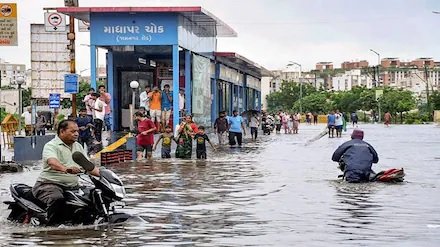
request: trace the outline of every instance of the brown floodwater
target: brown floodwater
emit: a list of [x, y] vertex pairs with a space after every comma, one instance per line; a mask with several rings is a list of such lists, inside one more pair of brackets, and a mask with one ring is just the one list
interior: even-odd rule
[[[322, 130], [324, 126], [306, 126], [302, 124], [298, 135], [280, 135], [260, 136], [258, 142], [251, 142], [247, 137], [243, 149], [223, 147], [214, 152], [208, 148], [208, 161], [163, 160], [156, 158], [152, 163], [133, 163], [113, 165], [109, 167], [119, 175], [125, 184], [127, 192], [126, 207], [121, 210], [134, 216], [132, 220], [121, 225], [96, 227], [74, 226], [63, 228], [33, 227], [14, 224], [6, 220], [8, 213], [6, 205], [0, 205], [0, 245], [45, 246], [268, 246], [435, 246], [440, 245], [440, 152], [440, 127], [433, 125], [394, 125], [388, 128], [381, 125], [360, 125], [365, 132], [365, 140], [374, 146], [381, 159], [375, 170], [404, 167], [407, 175], [405, 183], [393, 184], [374, 183], [366, 184], [348, 184], [339, 182], [337, 164], [330, 161], [331, 154], [340, 144], [349, 139], [350, 127], [340, 139], [323, 137], [310, 143]], [[0, 174], [0, 201], [9, 200], [9, 183], [14, 182], [33, 184], [40, 171], [38, 165], [22, 173]]]

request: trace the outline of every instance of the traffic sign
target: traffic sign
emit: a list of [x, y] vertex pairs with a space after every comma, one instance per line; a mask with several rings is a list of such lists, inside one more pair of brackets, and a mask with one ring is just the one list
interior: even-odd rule
[[17, 18], [17, 5], [14, 3], [0, 3], [0, 46], [18, 46]]
[[44, 13], [45, 19], [45, 30], [48, 32], [65, 32], [66, 30], [66, 19], [64, 14], [61, 14], [57, 12], [46, 12]]
[[89, 32], [90, 30], [90, 23], [86, 21], [82, 20], [78, 20], [78, 31], [81, 32]]
[[60, 94], [58, 93], [50, 93], [49, 96], [49, 108], [60, 108]]
[[78, 74], [65, 74], [64, 77], [64, 89], [65, 93], [75, 94], [79, 92]]

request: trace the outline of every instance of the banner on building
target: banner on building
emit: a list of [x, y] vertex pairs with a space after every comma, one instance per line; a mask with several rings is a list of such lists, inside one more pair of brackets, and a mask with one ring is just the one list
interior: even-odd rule
[[210, 59], [201, 56], [195, 55], [193, 57], [192, 75], [193, 81], [192, 89], [193, 87], [192, 96], [192, 112], [196, 123], [206, 126], [211, 126], [211, 93], [210, 70]]
[[16, 3], [0, 3], [0, 46], [18, 46], [17, 17], [17, 8]]

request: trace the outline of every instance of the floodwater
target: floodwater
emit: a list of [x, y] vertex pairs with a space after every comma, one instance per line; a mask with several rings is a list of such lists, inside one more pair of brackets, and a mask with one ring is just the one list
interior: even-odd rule
[[[111, 167], [124, 181], [128, 193], [127, 207], [122, 210], [136, 216], [135, 220], [120, 225], [94, 228], [70, 227], [64, 229], [21, 226], [5, 221], [8, 213], [5, 205], [0, 205], [0, 245], [59, 246], [165, 246], [425, 246], [440, 246], [440, 127], [433, 125], [402, 126], [364, 125], [359, 126], [365, 131], [365, 140], [373, 145], [379, 154], [381, 160], [375, 170], [405, 167], [406, 182], [398, 184], [348, 184], [339, 182], [337, 164], [330, 161], [331, 154], [337, 146], [349, 139], [350, 127], [341, 139], [324, 137], [313, 142], [307, 142], [319, 134], [325, 126], [302, 126], [298, 135], [282, 135], [261, 136], [257, 142], [248, 141], [242, 149], [224, 147], [215, 152], [209, 151], [207, 162], [171, 160], [146, 163], [116, 165]], [[0, 201], [9, 199], [8, 185], [12, 182], [21, 182], [33, 184], [39, 171], [32, 169], [20, 174], [0, 174]]]

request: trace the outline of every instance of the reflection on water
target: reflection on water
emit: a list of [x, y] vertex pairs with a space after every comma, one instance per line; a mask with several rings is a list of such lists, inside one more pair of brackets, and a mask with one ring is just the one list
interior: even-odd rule
[[[256, 142], [248, 141], [243, 148], [222, 147], [216, 152], [208, 151], [208, 160], [204, 161], [169, 159], [150, 162], [117, 164], [110, 167], [125, 183], [128, 196], [124, 211], [135, 216], [129, 222], [114, 226], [73, 226], [65, 228], [38, 228], [17, 225], [6, 221], [7, 211], [4, 205], [0, 205], [0, 245], [65, 246], [147, 246], [157, 245], [174, 246], [180, 245], [215, 246], [368, 246], [376, 245], [397, 246], [437, 246], [440, 241], [440, 198], [436, 196], [440, 187], [438, 159], [439, 140], [433, 140], [432, 136], [440, 136], [440, 129], [432, 126], [393, 126], [389, 129], [379, 125], [363, 126], [367, 141], [374, 145], [380, 156], [381, 162], [374, 170], [379, 170], [395, 167], [405, 167], [408, 182], [392, 185], [378, 183], [370, 184], [347, 184], [337, 180], [338, 171], [330, 159], [333, 150], [350, 136], [347, 132], [342, 139], [316, 138], [325, 126], [301, 126], [299, 135], [279, 135], [263, 136]], [[32, 170], [19, 174], [0, 175], [0, 200], [6, 200], [9, 196], [8, 187], [11, 182], [22, 182], [33, 184], [40, 170]]]
[[332, 207], [334, 215], [331, 217], [334, 218], [334, 223], [328, 224], [336, 228], [336, 233], [340, 235], [342, 241], [353, 240], [361, 240], [368, 239], [369, 232], [374, 233], [375, 224], [381, 224], [381, 220], [377, 213], [382, 207], [379, 201], [374, 199], [374, 195], [378, 188], [377, 184], [351, 184], [343, 182], [334, 182], [334, 186], [336, 190], [335, 196], [337, 201], [336, 205]]

